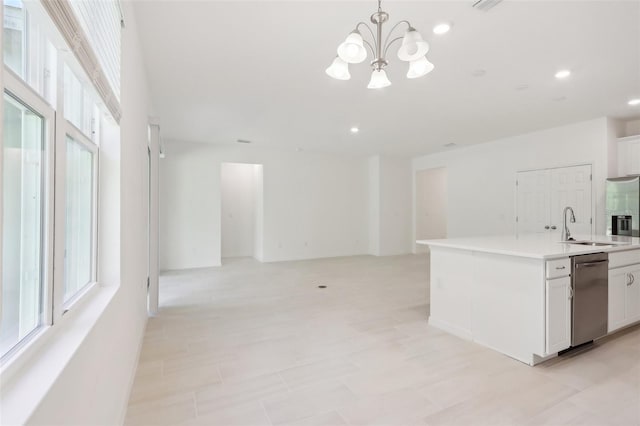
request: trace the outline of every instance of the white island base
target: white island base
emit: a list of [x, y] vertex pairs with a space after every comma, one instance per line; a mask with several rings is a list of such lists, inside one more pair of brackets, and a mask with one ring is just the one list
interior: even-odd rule
[[[603, 247], [567, 246], [547, 237], [529, 236], [525, 238], [507, 237], [417, 241], [430, 246], [431, 260], [430, 299], [430, 325], [465, 339], [470, 340], [500, 352], [527, 364], [534, 365], [556, 355], [559, 351], [569, 348], [571, 343], [571, 256], [600, 252], [609, 252], [610, 260], [609, 299], [618, 298], [618, 284], [611, 279], [613, 268], [636, 273], [640, 281], [640, 242], [638, 238], [619, 239], [599, 236], [598, 241], [611, 241], [612, 245]], [[640, 291], [634, 294], [632, 290], [621, 308], [619, 300], [609, 300], [609, 331], [640, 320]], [[638, 304], [637, 312], [630, 312], [623, 323], [611, 320], [621, 316], [616, 310], [629, 305]]]

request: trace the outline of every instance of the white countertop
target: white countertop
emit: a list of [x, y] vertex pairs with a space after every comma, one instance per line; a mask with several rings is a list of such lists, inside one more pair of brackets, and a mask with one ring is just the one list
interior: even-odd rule
[[590, 246], [562, 243], [558, 234], [545, 234], [528, 234], [517, 236], [509, 235], [429, 240], [418, 240], [417, 243], [429, 246], [451, 248], [522, 257], [546, 259], [601, 252], [608, 252], [640, 248], [640, 238], [632, 237], [597, 235], [593, 236], [577, 235], [573, 237], [578, 241], [588, 241], [605, 242], [611, 244], [604, 246]]

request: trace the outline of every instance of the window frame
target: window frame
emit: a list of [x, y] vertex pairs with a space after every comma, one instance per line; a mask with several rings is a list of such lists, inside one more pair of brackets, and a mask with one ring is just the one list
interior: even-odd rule
[[[42, 317], [39, 325], [4, 354], [0, 354], [0, 366], [8, 360], [37, 337], [47, 328], [53, 325], [54, 300], [54, 233], [55, 161], [56, 112], [47, 101], [9, 68], [3, 65], [4, 69], [3, 94], [6, 93], [17, 101], [43, 118], [44, 151], [43, 160], [43, 213], [41, 223], [43, 230], [41, 238], [42, 266]], [[5, 283], [0, 282], [0, 293]]]
[[[58, 51], [56, 55], [56, 82], [52, 80], [55, 106], [29, 84], [27, 76], [23, 78], [3, 63], [3, 92], [7, 94], [43, 118], [44, 151], [43, 158], [43, 209], [41, 246], [42, 258], [42, 314], [39, 325], [5, 353], [0, 355], [0, 373], [29, 346], [53, 326], [59, 323], [66, 312], [82, 302], [98, 284], [99, 210], [100, 155], [99, 140], [95, 134], [97, 120], [100, 120], [100, 109], [94, 104], [91, 109], [92, 124], [89, 136], [64, 117], [64, 69], [66, 62], [70, 70], [74, 70], [77, 65], [67, 62], [75, 59]], [[64, 303], [64, 286], [66, 214], [66, 176], [67, 170], [66, 153], [67, 135], [92, 153], [91, 246], [91, 280]], [[4, 284], [0, 275], [0, 295]], [[84, 90], [86, 82], [81, 78]], [[4, 149], [4, 144], [0, 142], [0, 149]]]
[[68, 120], [64, 119], [62, 114], [58, 114], [58, 121], [62, 121], [61, 125], [56, 125], [59, 129], [56, 142], [56, 194], [63, 194], [64, 199], [57, 198], [56, 201], [60, 207], [56, 221], [55, 240], [62, 240], [63, 254], [66, 250], [65, 242], [66, 232], [66, 201], [67, 193], [66, 189], [67, 157], [67, 136], [87, 150], [92, 153], [92, 189], [91, 212], [91, 280], [81, 288], [68, 300], [64, 302], [64, 282], [65, 256], [57, 256], [60, 263], [56, 262], [56, 268], [61, 272], [59, 280], [54, 283], [56, 290], [54, 304], [54, 312], [56, 312], [55, 306], [57, 306], [61, 316], [97, 284], [97, 265], [98, 232], [99, 148], [92, 140]]

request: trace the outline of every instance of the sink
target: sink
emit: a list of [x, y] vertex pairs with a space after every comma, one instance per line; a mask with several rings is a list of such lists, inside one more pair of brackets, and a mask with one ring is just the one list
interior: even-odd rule
[[608, 246], [613, 245], [615, 244], [602, 242], [588, 241], [564, 241], [563, 243], [567, 244], [571, 244], [589, 246]]

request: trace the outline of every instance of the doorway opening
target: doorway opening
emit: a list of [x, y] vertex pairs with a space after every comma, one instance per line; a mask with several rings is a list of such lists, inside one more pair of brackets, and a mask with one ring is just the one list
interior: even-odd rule
[[263, 164], [223, 163], [221, 169], [221, 259], [245, 257], [252, 257], [259, 261], [263, 261], [263, 219], [264, 215], [263, 178]]
[[[420, 170], [416, 172], [415, 179], [415, 201], [415, 224], [416, 240], [447, 238], [447, 172], [446, 168], [434, 168], [432, 169]], [[428, 251], [428, 246], [420, 245], [416, 245], [415, 253], [423, 253]]]

